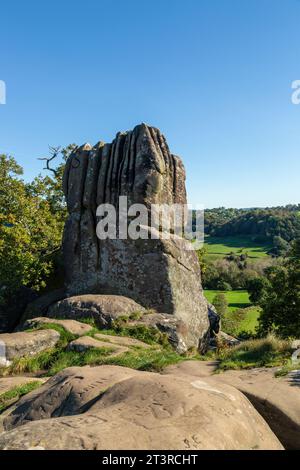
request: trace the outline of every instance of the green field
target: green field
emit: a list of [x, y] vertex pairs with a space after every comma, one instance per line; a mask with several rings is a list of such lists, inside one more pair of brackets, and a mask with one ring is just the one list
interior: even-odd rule
[[258, 320], [260, 313], [259, 309], [255, 307], [248, 309], [245, 315], [244, 320], [240, 323], [239, 328], [240, 331], [246, 331], [250, 333], [255, 333], [256, 328], [258, 325]]
[[267, 253], [271, 246], [255, 243], [250, 236], [211, 237], [212, 236], [205, 236], [205, 247], [207, 251], [206, 257], [208, 261], [214, 261], [217, 259], [223, 258], [231, 253], [240, 254], [247, 254], [250, 258], [257, 259], [269, 256]]
[[251, 306], [251, 304], [249, 300], [248, 292], [243, 290], [229, 291], [207, 290], [204, 291], [205, 295], [208, 301], [211, 303], [216, 295], [220, 293], [224, 293], [226, 296], [230, 311], [233, 311], [240, 308], [246, 308]]
[[245, 315], [243, 319], [238, 326], [238, 331], [246, 331], [250, 333], [254, 333], [257, 325], [258, 325], [259, 309], [251, 304], [249, 300], [248, 292], [240, 290], [232, 291], [205, 290], [204, 292], [205, 296], [210, 303], [212, 303], [215, 296], [220, 293], [224, 293], [227, 299], [228, 305], [228, 309], [227, 318], [230, 319], [231, 317], [231, 313], [238, 309], [245, 309]]

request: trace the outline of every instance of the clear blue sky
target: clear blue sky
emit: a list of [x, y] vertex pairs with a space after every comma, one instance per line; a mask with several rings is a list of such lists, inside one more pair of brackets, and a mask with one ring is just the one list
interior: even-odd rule
[[300, 0], [147, 0], [23, 1], [7, 0], [1, 3], [0, 44], [0, 79], [7, 83], [7, 105], [0, 105], [0, 151], [14, 155], [25, 170], [27, 180], [39, 173], [42, 164], [36, 158], [47, 153], [48, 145], [66, 145], [70, 143], [95, 143], [101, 139], [110, 141], [118, 130], [126, 130], [143, 121], [161, 128], [167, 138], [172, 151], [182, 157], [186, 166], [189, 201], [211, 207], [221, 206], [232, 207], [266, 206], [300, 202], [300, 107], [291, 103], [291, 82], [300, 78]]

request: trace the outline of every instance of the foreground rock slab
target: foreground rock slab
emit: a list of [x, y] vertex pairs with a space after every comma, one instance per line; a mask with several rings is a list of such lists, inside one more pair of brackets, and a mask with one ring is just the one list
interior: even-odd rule
[[99, 399], [104, 391], [118, 382], [137, 375], [136, 371], [132, 369], [116, 366], [104, 366], [98, 367], [71, 367], [64, 370], [52, 377], [37, 391], [32, 392], [19, 400], [18, 405], [10, 415], [5, 418], [5, 429], [8, 430], [26, 423], [43, 419], [76, 415], [86, 411]]
[[82, 336], [87, 334], [93, 329], [92, 326], [75, 320], [71, 320], [65, 319], [67, 320], [50, 319], [46, 317], [38, 317], [33, 319], [27, 320], [22, 327], [23, 331], [30, 328], [35, 328], [41, 325], [50, 323], [59, 325], [63, 327], [66, 331], [74, 335], [78, 336]]
[[[256, 409], [265, 420], [282, 443], [286, 449], [300, 449], [300, 384], [296, 377], [300, 377], [296, 372], [292, 373], [285, 377], [275, 377], [276, 368], [267, 369], [265, 368], [245, 370], [231, 370], [213, 375], [213, 379], [219, 384], [228, 384], [240, 390], [251, 402]], [[164, 373], [180, 377], [188, 377], [192, 375], [199, 378], [212, 376], [217, 368], [217, 363], [211, 362], [186, 361], [166, 368]]]
[[217, 384], [213, 378], [198, 379], [193, 376], [179, 377], [174, 380], [174, 376], [164, 376], [155, 373], [141, 372], [113, 366], [102, 366], [93, 368], [88, 367], [67, 369], [51, 379], [38, 390], [22, 399], [11, 415], [5, 417], [4, 426], [7, 431], [0, 435], [0, 449], [30, 449], [34, 448], [55, 449], [171, 449], [262, 449], [279, 450], [283, 447], [265, 422], [248, 400], [237, 390], [225, 384]]
[[227, 371], [219, 375], [218, 379], [223, 383], [230, 384], [244, 393], [267, 422], [273, 431], [284, 445], [286, 449], [295, 450], [300, 450], [300, 383], [294, 380], [295, 374], [288, 375], [287, 377], [274, 377], [275, 369], [256, 369], [247, 371]]
[[[16, 376], [12, 377], [6, 377], [0, 378], [0, 402], [4, 394], [13, 390], [19, 387], [32, 383], [37, 383], [42, 384], [46, 382], [48, 378], [43, 378], [20, 376]], [[5, 407], [9, 407], [7, 409], [1, 412], [0, 417], [0, 433], [4, 431], [3, 424], [6, 415], [10, 414], [15, 405], [19, 400], [19, 395], [13, 396], [12, 394], [11, 398], [4, 398]]]
[[29, 355], [32, 356], [44, 350], [54, 347], [59, 340], [60, 336], [57, 331], [49, 329], [40, 330], [29, 332], [21, 332], [1, 334], [0, 337], [0, 362], [2, 366], [8, 366], [13, 359]]

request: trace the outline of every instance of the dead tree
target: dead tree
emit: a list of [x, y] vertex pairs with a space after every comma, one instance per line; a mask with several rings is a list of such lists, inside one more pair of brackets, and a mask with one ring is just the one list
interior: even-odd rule
[[58, 174], [57, 170], [54, 170], [56, 169], [50, 167], [50, 163], [58, 156], [61, 150], [61, 147], [53, 147], [49, 146], [49, 151], [51, 156], [49, 157], [38, 158], [38, 160], [45, 161], [46, 161], [46, 165], [43, 169], [53, 172], [56, 177]]

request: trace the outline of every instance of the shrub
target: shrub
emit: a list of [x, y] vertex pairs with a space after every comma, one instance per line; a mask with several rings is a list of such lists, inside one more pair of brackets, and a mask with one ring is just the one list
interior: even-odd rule
[[290, 341], [280, 339], [273, 335], [269, 335], [265, 338], [261, 339], [248, 340], [241, 343], [239, 345], [228, 348], [221, 348], [218, 352], [219, 366], [219, 370], [236, 369], [246, 369], [254, 367], [272, 367], [284, 365], [289, 362], [292, 350]]
[[212, 303], [216, 309], [217, 313], [222, 317], [224, 317], [227, 311], [228, 307], [228, 303], [226, 297], [224, 293], [218, 293], [214, 298]]

